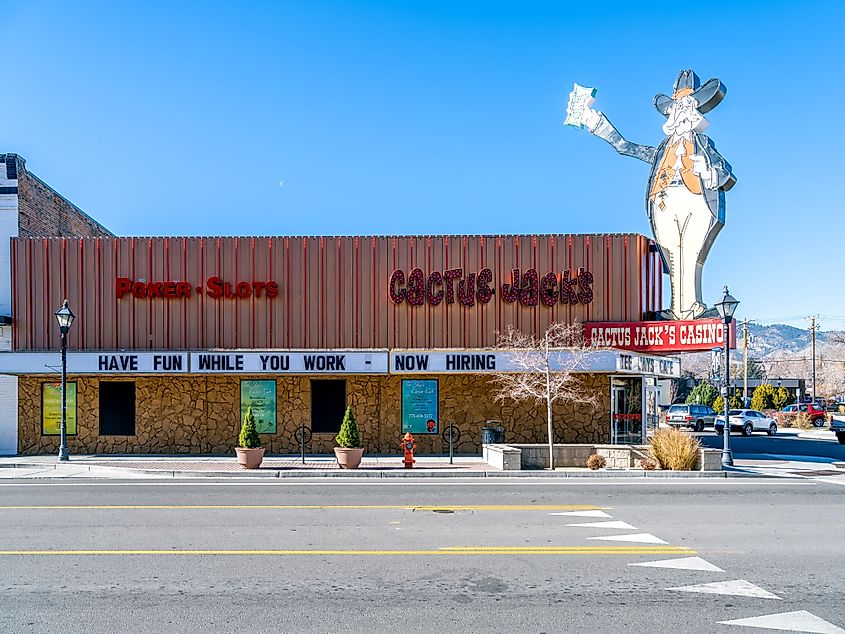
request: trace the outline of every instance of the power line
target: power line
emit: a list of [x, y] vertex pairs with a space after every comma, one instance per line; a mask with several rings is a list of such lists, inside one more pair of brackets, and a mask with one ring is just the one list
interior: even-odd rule
[[[795, 357], [791, 358], [783, 358], [775, 359], [763, 358], [758, 361], [761, 363], [786, 363], [803, 361], [804, 362], [809, 362], [813, 359], [810, 357]], [[834, 363], [845, 363], [845, 359], [834, 359], [822, 358], [820, 361]]]

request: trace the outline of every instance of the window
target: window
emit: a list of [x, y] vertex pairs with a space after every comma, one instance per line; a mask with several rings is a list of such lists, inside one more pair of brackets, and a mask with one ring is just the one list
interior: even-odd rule
[[100, 435], [118, 435], [135, 436], [135, 382], [117, 381], [101, 381], [99, 386]]
[[311, 380], [311, 425], [313, 433], [335, 433], [339, 431], [346, 407], [346, 380]]

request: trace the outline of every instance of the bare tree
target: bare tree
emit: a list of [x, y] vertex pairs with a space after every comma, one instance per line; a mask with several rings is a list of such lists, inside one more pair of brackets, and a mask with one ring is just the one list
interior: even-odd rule
[[589, 370], [589, 358], [597, 349], [585, 339], [583, 326], [576, 322], [572, 324], [552, 323], [540, 338], [523, 333], [510, 326], [503, 332], [497, 333], [497, 349], [509, 352], [509, 370], [495, 373], [491, 379], [496, 388], [494, 400], [534, 401], [546, 404], [550, 468], [554, 469], [553, 403], [563, 403], [596, 407], [599, 401], [599, 393], [587, 386], [579, 374]]

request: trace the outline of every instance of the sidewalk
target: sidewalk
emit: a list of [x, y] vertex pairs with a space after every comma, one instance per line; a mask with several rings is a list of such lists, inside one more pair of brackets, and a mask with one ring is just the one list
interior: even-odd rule
[[[605, 469], [594, 471], [584, 468], [563, 468], [552, 471], [537, 470], [501, 471], [484, 462], [480, 456], [456, 456], [452, 465], [447, 456], [418, 456], [412, 469], [403, 468], [402, 456], [365, 456], [358, 470], [343, 470], [338, 467], [333, 455], [307, 455], [305, 465], [297, 455], [266, 456], [261, 467], [255, 470], [243, 470], [232, 455], [195, 456], [179, 455], [72, 455], [68, 462], [59, 463], [55, 455], [28, 456], [0, 457], [0, 479], [23, 478], [269, 478], [303, 477], [308, 478], [341, 477], [346, 478], [447, 477], [475, 478], [494, 477], [544, 478], [553, 477], [598, 478], [684, 478], [754, 476], [753, 472], [743, 470], [722, 472], [700, 472], [646, 471], [630, 469]], [[737, 467], [744, 467], [743, 461], [737, 459]]]
[[826, 480], [835, 482], [839, 484], [845, 484], [845, 463], [834, 458], [822, 457], [761, 454], [746, 454], [735, 460], [735, 467], [745, 470], [751, 470], [760, 475], [771, 477], [784, 477], [788, 478], [801, 477], [822, 477]]

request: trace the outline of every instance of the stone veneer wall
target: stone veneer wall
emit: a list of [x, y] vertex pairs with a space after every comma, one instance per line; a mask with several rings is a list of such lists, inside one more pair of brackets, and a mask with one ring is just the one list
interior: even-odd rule
[[[68, 438], [71, 453], [166, 453], [181, 454], [230, 453], [236, 445], [240, 422], [240, 380], [268, 376], [109, 376], [107, 380], [136, 380], [136, 436], [99, 436], [98, 377], [68, 377], [77, 383], [78, 434]], [[487, 420], [498, 420], [505, 429], [506, 443], [546, 443], [545, 405], [540, 404], [493, 401], [489, 379], [482, 375], [441, 375], [415, 378], [440, 378], [440, 427], [453, 423], [462, 431], [456, 453], [480, 453], [481, 429]], [[347, 382], [347, 402], [355, 411], [366, 453], [400, 454], [401, 376], [322, 376], [319, 378], [344, 378]], [[310, 376], [281, 376], [277, 378], [277, 434], [261, 435], [264, 445], [271, 454], [298, 453], [299, 448], [292, 435], [300, 424], [310, 425]], [[603, 396], [600, 406], [594, 410], [559, 406], [555, 408], [555, 433], [557, 443], [609, 443], [610, 393], [609, 375], [586, 375], [585, 380]], [[24, 454], [54, 453], [58, 450], [59, 436], [41, 436], [41, 384], [56, 378], [28, 376], [19, 380], [19, 453]], [[419, 454], [447, 452], [449, 446], [438, 436], [418, 435], [416, 439]], [[333, 434], [314, 434], [308, 453], [330, 453], [334, 445]]]

